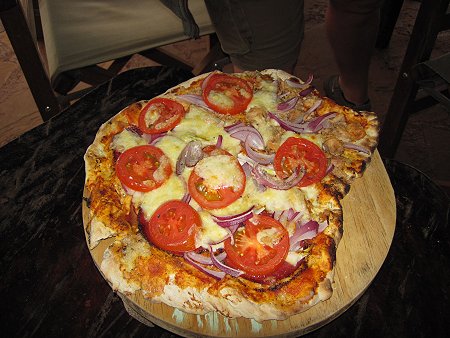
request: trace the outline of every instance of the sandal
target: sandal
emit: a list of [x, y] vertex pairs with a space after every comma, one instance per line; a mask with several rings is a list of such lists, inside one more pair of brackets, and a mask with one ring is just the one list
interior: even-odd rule
[[353, 103], [346, 100], [343, 94], [342, 90], [339, 85], [339, 75], [335, 75], [328, 78], [324, 83], [324, 89], [326, 96], [334, 101], [339, 105], [346, 106], [356, 111], [371, 111], [371, 103], [369, 99], [365, 103], [358, 105]]

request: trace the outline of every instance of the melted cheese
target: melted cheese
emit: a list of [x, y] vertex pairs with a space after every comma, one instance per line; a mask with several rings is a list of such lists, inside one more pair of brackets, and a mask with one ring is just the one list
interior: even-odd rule
[[234, 102], [226, 93], [217, 91], [211, 91], [208, 95], [208, 100], [218, 106], [227, 107], [227, 108], [231, 108], [234, 106]]
[[179, 155], [187, 143], [172, 134], [165, 136], [160, 138], [156, 141], [155, 146], [162, 150], [170, 160], [173, 169], [176, 164]]
[[279, 190], [267, 188], [263, 191], [259, 191], [253, 182], [247, 186], [246, 196], [247, 195], [251, 196], [251, 203], [256, 206], [265, 206], [268, 211], [270, 212], [287, 210], [291, 208], [302, 213], [308, 213], [304, 200], [304, 195], [300, 189], [295, 188], [287, 190]]
[[127, 237], [124, 241], [126, 251], [126, 255], [122, 256], [125, 258], [122, 261], [124, 267], [129, 273], [135, 266], [135, 261], [138, 257], [147, 256], [151, 253], [145, 240], [133, 241], [129, 240]]
[[121, 153], [128, 149], [141, 145], [145, 145], [149, 143], [148, 142], [137, 134], [133, 132], [126, 129], [123, 130], [123, 131], [114, 136], [113, 140], [111, 144], [111, 148]]
[[180, 178], [175, 175], [171, 175], [169, 179], [162, 185], [158, 188], [149, 192], [144, 193], [135, 191], [133, 194], [133, 202], [136, 207], [142, 206], [141, 207], [144, 213], [146, 219], [149, 219], [159, 206], [164, 203], [170, 200], [178, 199], [182, 199], [186, 192], [186, 187], [184, 181]]
[[196, 239], [196, 243], [197, 247], [201, 247], [208, 248], [212, 244], [221, 242], [225, 238], [227, 237], [229, 233], [215, 222], [212, 217], [208, 212], [204, 211], [200, 211], [199, 214], [202, 221], [202, 225], [201, 229], [197, 232]]
[[277, 83], [273, 81], [269, 82], [270, 81], [262, 81], [260, 89], [254, 92], [252, 100], [249, 104], [247, 109], [250, 109], [254, 107], [259, 107], [267, 109], [269, 111], [276, 111], [278, 103], [277, 96]]
[[222, 135], [222, 148], [227, 149], [232, 155], [237, 155], [240, 150], [240, 141], [234, 138], [230, 137], [223, 127], [224, 126], [224, 122], [209, 112], [196, 106], [192, 105], [182, 121], [174, 129], [169, 135], [176, 137], [181, 140], [186, 144], [193, 140], [200, 140], [205, 145], [214, 145], [217, 141], [218, 135]]
[[244, 190], [244, 194], [239, 198], [228, 206], [224, 208], [211, 210], [211, 213], [217, 216], [223, 216], [239, 214], [248, 210], [254, 206], [254, 201], [252, 197], [255, 188], [251, 188], [251, 185], [255, 186], [252, 182], [252, 179], [246, 178], [246, 186]]
[[232, 187], [236, 190], [238, 190], [242, 187], [244, 179], [243, 172], [239, 169], [238, 164], [235, 158], [228, 155], [218, 155], [204, 158], [198, 162], [194, 169], [196, 174], [204, 179], [205, 186], [210, 189], [219, 189], [225, 187]]
[[289, 251], [285, 261], [294, 266], [301, 260], [307, 256], [308, 254], [304, 252], [295, 252]]

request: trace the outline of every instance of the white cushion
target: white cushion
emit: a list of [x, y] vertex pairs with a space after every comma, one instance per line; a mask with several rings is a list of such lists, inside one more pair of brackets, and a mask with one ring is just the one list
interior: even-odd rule
[[[50, 77], [52, 79], [61, 72], [107, 61], [148, 49], [188, 39], [184, 34], [182, 22], [175, 14], [158, 0], [39, 0], [39, 4]], [[214, 29], [203, 0], [189, 0], [189, 8], [200, 29], [200, 35], [213, 33]]]

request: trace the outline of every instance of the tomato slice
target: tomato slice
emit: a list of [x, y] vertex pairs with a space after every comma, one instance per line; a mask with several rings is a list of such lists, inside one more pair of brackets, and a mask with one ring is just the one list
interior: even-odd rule
[[245, 110], [252, 99], [253, 95], [253, 90], [249, 83], [243, 79], [225, 74], [214, 74], [204, 80], [208, 81], [203, 91], [203, 98], [205, 102], [210, 108], [219, 113], [234, 115], [242, 112]]
[[157, 147], [149, 145], [143, 145], [128, 149], [119, 156], [116, 163], [116, 173], [122, 184], [129, 188], [137, 191], [146, 192], [156, 189], [160, 186], [169, 178], [172, 173], [172, 169], [166, 155]]
[[139, 117], [138, 126], [144, 133], [151, 134], [156, 134], [168, 131], [174, 128], [181, 121], [185, 114], [185, 109], [181, 104], [173, 100], [165, 98], [155, 98], [147, 103], [141, 111]]
[[261, 215], [257, 215], [245, 222], [245, 226], [238, 229], [234, 235], [234, 245], [230, 237], [224, 243], [224, 248], [227, 254], [226, 261], [231, 267], [239, 269], [251, 276], [269, 275], [277, 269], [285, 260], [289, 250], [289, 235], [287, 231], [281, 223], [269, 216]]
[[179, 200], [172, 200], [162, 204], [155, 212], [152, 216], [149, 221], [146, 221], [141, 211], [139, 219], [143, 231], [147, 239], [158, 248], [168, 251], [179, 253], [190, 251], [196, 249], [195, 240], [196, 231], [201, 227], [201, 219], [197, 211], [187, 204]]
[[299, 267], [301, 263], [301, 261], [294, 266], [288, 263], [285, 259], [275, 270], [268, 274], [264, 275], [258, 274], [260, 275], [244, 275], [245, 278], [262, 284], [272, 284], [279, 280], [287, 277], [294, 273]]
[[290, 176], [296, 168], [304, 165], [306, 172], [302, 179], [298, 184], [299, 187], [304, 187], [320, 181], [326, 174], [328, 163], [328, 161], [324, 153], [317, 145], [310, 141], [302, 138], [290, 137], [283, 143], [275, 154], [274, 163], [274, 167], [277, 175], [281, 178], [286, 178]]
[[[188, 181], [188, 190], [192, 197], [199, 205], [205, 209], [217, 209], [226, 207], [238, 199], [242, 194], [245, 188], [246, 180], [245, 174], [237, 159], [227, 152], [218, 148], [209, 147], [205, 147], [206, 151], [210, 156], [205, 157], [197, 163], [190, 175]], [[217, 170], [225, 170], [226, 175], [218, 174]], [[210, 186], [211, 179], [214, 179], [214, 186]], [[205, 177], [200, 176], [203, 174]]]

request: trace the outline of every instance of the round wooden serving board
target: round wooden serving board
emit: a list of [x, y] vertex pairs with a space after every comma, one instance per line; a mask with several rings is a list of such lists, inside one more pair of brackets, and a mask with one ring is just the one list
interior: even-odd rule
[[[131, 296], [120, 295], [128, 312], [135, 318], [148, 325], [155, 324], [179, 335], [191, 337], [254, 337], [299, 336], [322, 326], [334, 319], [352, 305], [363, 293], [377, 274], [386, 257], [394, 235], [396, 217], [395, 198], [392, 186], [377, 150], [363, 177], [355, 180], [348, 195], [342, 200], [344, 216], [344, 234], [337, 251], [335, 278], [332, 297], [306, 311], [282, 321], [273, 320], [261, 322], [244, 318], [231, 319], [214, 312], [203, 315], [188, 314], [164, 304], [155, 304], [145, 299], [139, 294]], [[104, 241], [92, 250], [91, 254], [97, 266], [100, 266], [103, 253], [112, 240]], [[83, 218], [86, 222], [87, 211], [83, 209]]]

